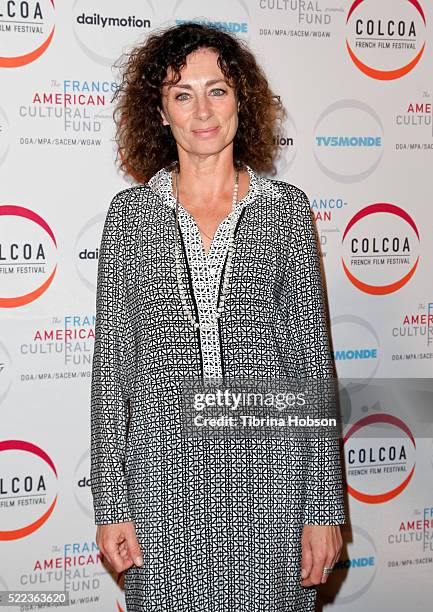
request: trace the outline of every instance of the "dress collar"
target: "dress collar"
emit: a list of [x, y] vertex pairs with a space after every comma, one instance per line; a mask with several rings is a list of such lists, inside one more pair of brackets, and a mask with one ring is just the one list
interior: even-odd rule
[[[159, 196], [164, 203], [171, 208], [174, 209], [176, 204], [176, 199], [172, 192], [172, 175], [171, 171], [165, 168], [162, 168], [153, 175], [149, 180], [147, 184], [154, 193]], [[238, 201], [238, 206], [244, 207], [257, 199], [262, 192], [262, 186], [261, 181], [263, 180], [252, 168], [247, 165], [245, 165], [250, 178], [249, 189], [247, 193], [242, 199]]]

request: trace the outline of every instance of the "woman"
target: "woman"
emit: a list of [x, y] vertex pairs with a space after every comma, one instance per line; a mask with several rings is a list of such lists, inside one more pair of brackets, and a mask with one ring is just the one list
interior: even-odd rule
[[98, 545], [116, 571], [125, 571], [125, 594], [128, 611], [165, 612], [313, 611], [318, 583], [325, 581], [341, 551], [342, 542], [339, 525], [345, 521], [338, 439], [312, 439], [307, 446], [279, 437], [188, 436], [182, 431], [182, 382], [192, 376], [205, 380], [242, 377], [265, 380], [292, 377], [331, 378], [332, 369], [325, 318], [325, 306], [316, 238], [307, 196], [296, 186], [259, 175], [272, 170], [277, 122], [282, 116], [282, 107], [248, 48], [231, 35], [193, 22], [154, 33], [129, 56], [118, 97], [118, 141], [123, 168], [140, 183], [115, 195], [108, 210], [99, 255], [96, 328], [91, 397], [91, 477]]

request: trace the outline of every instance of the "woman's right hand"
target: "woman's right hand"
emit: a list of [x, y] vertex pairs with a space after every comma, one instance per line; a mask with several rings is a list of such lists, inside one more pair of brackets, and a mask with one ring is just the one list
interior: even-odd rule
[[108, 560], [113, 569], [119, 573], [127, 569], [133, 565], [139, 566], [143, 565], [143, 559], [141, 551], [136, 535], [135, 526], [132, 521], [119, 523], [102, 525], [97, 525], [96, 539], [96, 543], [104, 557]]

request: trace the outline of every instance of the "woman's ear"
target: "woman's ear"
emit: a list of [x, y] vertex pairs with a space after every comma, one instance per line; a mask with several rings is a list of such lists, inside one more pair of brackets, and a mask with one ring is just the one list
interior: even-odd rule
[[162, 125], [169, 125], [169, 122], [168, 122], [162, 109], [160, 108], [157, 109], [159, 110], [162, 120]]

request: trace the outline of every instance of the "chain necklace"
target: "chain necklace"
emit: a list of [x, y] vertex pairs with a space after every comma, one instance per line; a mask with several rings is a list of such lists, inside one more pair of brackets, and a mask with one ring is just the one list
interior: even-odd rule
[[[231, 223], [229, 228], [230, 236], [228, 247], [228, 254], [227, 261], [224, 273], [221, 295], [219, 305], [214, 309], [213, 318], [210, 324], [215, 325], [224, 307], [225, 300], [228, 292], [229, 279], [232, 269], [232, 260], [234, 249], [234, 229], [235, 221], [234, 208], [238, 198], [239, 176], [239, 170], [236, 170], [235, 181], [233, 193], [231, 213], [228, 215], [232, 217]], [[183, 309], [188, 319], [195, 329], [199, 328], [205, 330], [209, 330], [209, 322], [201, 324], [198, 322], [188, 305], [188, 298], [186, 288], [181, 279], [181, 267], [178, 246], [178, 237], [179, 225], [178, 218], [179, 196], [179, 170], [177, 164], [175, 168], [176, 182], [176, 217], [175, 240], [176, 272], [177, 282]]]

